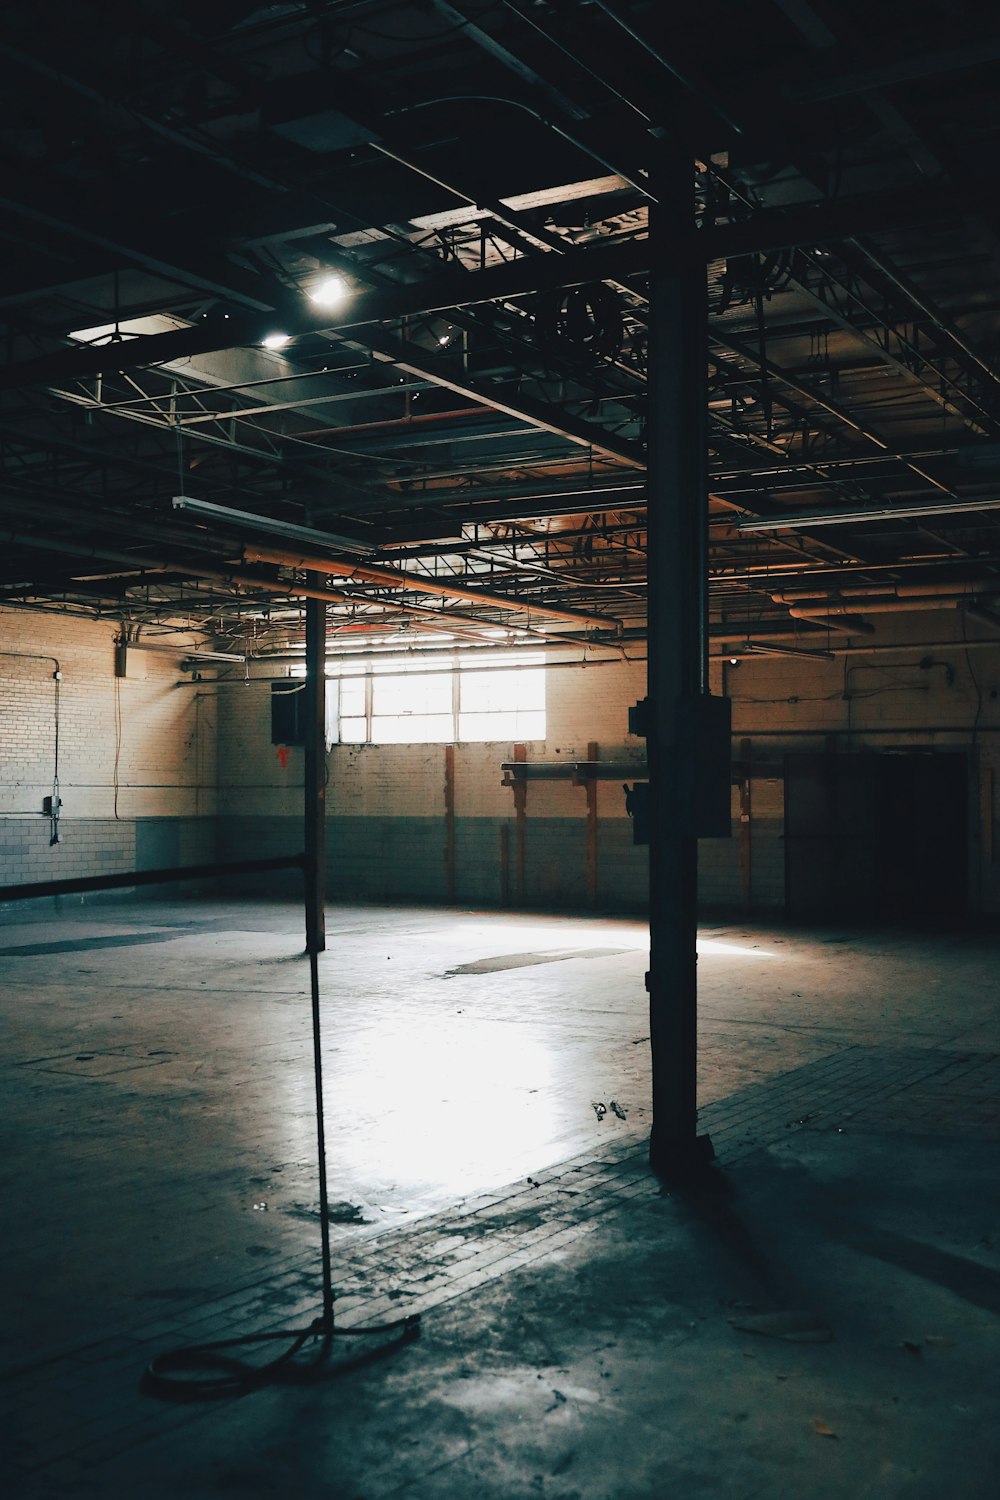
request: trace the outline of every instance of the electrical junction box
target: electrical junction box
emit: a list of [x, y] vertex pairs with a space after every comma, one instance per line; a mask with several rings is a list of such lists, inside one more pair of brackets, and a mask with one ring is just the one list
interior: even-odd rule
[[[731, 837], [731, 700], [702, 694], [677, 700], [674, 741], [661, 756], [665, 793], [669, 803], [671, 831], [685, 837]], [[626, 809], [633, 820], [633, 843], [649, 843], [651, 823], [650, 785], [640, 783], [631, 788], [625, 785]], [[629, 710], [629, 733], [650, 737], [653, 719], [651, 702], [645, 698]]]
[[43, 814], [50, 816], [56, 815], [60, 812], [62, 805], [62, 799], [58, 797], [46, 796], [43, 799]]
[[626, 782], [623, 787], [627, 815], [632, 819], [633, 845], [648, 845], [650, 841], [649, 816], [649, 783], [635, 783], [631, 788]]
[[649, 698], [644, 698], [628, 709], [628, 733], [636, 736], [649, 737]]

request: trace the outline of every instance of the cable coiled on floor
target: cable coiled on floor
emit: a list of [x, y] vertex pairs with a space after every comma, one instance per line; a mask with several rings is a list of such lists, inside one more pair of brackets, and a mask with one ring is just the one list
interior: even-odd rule
[[[334, 1338], [398, 1333], [404, 1343], [419, 1336], [420, 1313], [414, 1313], [383, 1324], [352, 1328], [329, 1326], [321, 1315], [305, 1329], [268, 1331], [179, 1348], [154, 1357], [144, 1373], [139, 1387], [144, 1393], [176, 1401], [186, 1401], [247, 1395], [270, 1383], [304, 1381], [319, 1375], [324, 1367]], [[260, 1364], [249, 1363], [226, 1351], [278, 1341], [292, 1340], [277, 1356]], [[310, 1363], [296, 1363], [296, 1357], [311, 1340], [318, 1340], [319, 1348]]]

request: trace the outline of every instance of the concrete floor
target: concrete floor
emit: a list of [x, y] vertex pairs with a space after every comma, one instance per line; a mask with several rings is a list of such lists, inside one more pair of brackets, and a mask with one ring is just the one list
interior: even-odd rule
[[1000, 1014], [996, 941], [982, 934], [810, 933], [714, 924], [701, 934], [701, 1101], [722, 1167], [716, 1192], [665, 1194], [647, 1170], [646, 929], [634, 921], [335, 906], [321, 968], [334, 1274], [341, 1325], [422, 1311], [421, 1339], [386, 1351], [384, 1339], [338, 1342], [320, 1380], [289, 1380], [241, 1399], [177, 1407], [137, 1391], [145, 1361], [180, 1343], [308, 1322], [316, 1310], [318, 1230], [308, 992], [298, 909], [282, 903], [153, 902], [5, 911], [0, 936], [5, 1109], [0, 1176], [9, 1229], [0, 1244], [2, 1389], [11, 1414], [7, 1493], [26, 1497], [97, 1496], [512, 1497], [587, 1500], [669, 1497], [994, 1498], [1000, 1489], [997, 1339], [1000, 1310]]

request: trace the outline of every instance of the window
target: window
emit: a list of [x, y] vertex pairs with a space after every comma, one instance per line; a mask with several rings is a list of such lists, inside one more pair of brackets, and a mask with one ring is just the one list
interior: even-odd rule
[[339, 732], [336, 736], [341, 742], [364, 742], [368, 736], [367, 729], [368, 704], [367, 681], [365, 677], [347, 677], [329, 683], [334, 695], [339, 690], [339, 700], [338, 713], [334, 721], [339, 727]]
[[516, 656], [484, 655], [445, 666], [437, 663], [372, 663], [356, 670], [346, 666], [338, 679], [332, 679], [331, 725], [338, 726], [332, 737], [342, 743], [407, 744], [471, 741], [545, 739], [545, 658], [539, 653], [520, 653]]
[[545, 674], [543, 666], [524, 665], [496, 667], [475, 671], [459, 671], [458, 739], [464, 741], [545, 739]]

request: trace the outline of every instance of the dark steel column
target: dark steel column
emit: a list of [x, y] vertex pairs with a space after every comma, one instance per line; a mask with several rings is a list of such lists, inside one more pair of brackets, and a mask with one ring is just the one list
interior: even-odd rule
[[[306, 665], [304, 759], [304, 834], [306, 901], [306, 948], [311, 954], [325, 950], [326, 778], [326, 603], [319, 598], [307, 598], [305, 602], [306, 620]], [[322, 579], [314, 572], [307, 575], [309, 587], [322, 588]]]
[[652, 1066], [652, 1128], [649, 1157], [654, 1170], [667, 1177], [687, 1174], [712, 1155], [707, 1137], [698, 1138], [696, 1109], [697, 1011], [696, 940], [697, 838], [681, 826], [691, 827], [691, 814], [678, 790], [685, 758], [695, 755], [692, 724], [680, 705], [707, 690], [706, 614], [707, 506], [706, 447], [707, 297], [705, 268], [677, 270], [664, 262], [667, 238], [690, 232], [694, 221], [694, 165], [690, 160], [670, 160], [662, 174], [660, 204], [650, 212], [653, 243], [649, 344], [648, 513], [649, 621], [648, 670], [648, 752], [650, 791], [650, 964], [648, 977]]

